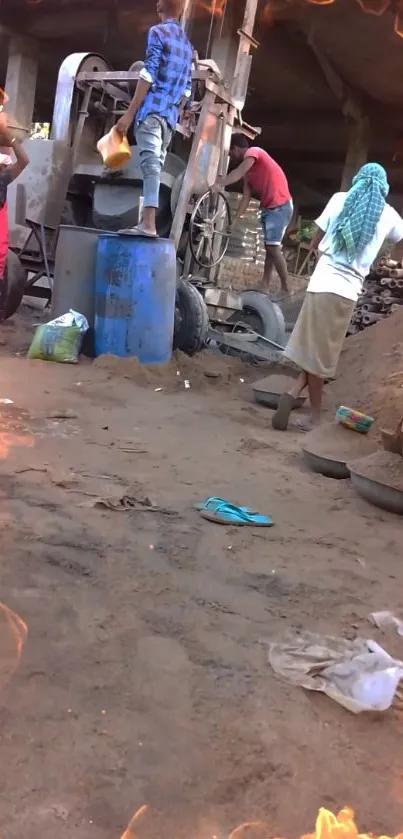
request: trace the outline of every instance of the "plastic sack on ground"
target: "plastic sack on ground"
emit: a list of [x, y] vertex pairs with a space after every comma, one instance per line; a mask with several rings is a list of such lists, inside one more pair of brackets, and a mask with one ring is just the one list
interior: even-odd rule
[[63, 363], [77, 363], [81, 349], [83, 338], [89, 327], [86, 317], [72, 310], [68, 313], [47, 323], [37, 327], [28, 354], [28, 359], [33, 359]]
[[307, 632], [302, 632], [298, 634], [290, 633], [283, 643], [269, 643], [269, 662], [274, 672], [292, 684], [301, 686], [308, 690], [320, 691], [350, 711], [355, 714], [365, 711], [385, 711], [391, 706], [400, 682], [403, 678], [403, 662], [394, 659], [374, 641], [358, 638], [353, 641]]

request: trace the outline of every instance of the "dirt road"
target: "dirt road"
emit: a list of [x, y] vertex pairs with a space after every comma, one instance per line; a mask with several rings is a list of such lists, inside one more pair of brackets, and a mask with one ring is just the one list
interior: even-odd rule
[[[15, 402], [1, 408], [0, 599], [22, 617], [30, 631], [19, 668], [0, 695], [0, 834], [3, 839], [118, 839], [133, 812], [145, 802], [153, 811], [139, 828], [139, 838], [223, 836], [241, 820], [266, 818], [274, 836], [295, 837], [312, 829], [318, 806], [355, 805], [362, 829], [397, 834], [403, 825], [402, 719], [396, 709], [377, 717], [350, 715], [329, 700], [276, 681], [268, 667], [265, 640], [279, 637], [289, 628], [305, 628], [349, 637], [373, 635], [402, 658], [402, 639], [378, 635], [368, 624], [368, 613], [382, 608], [402, 609], [401, 521], [364, 505], [346, 482], [338, 483], [307, 473], [300, 458], [301, 438], [295, 433], [277, 434], [268, 427], [268, 413], [251, 405], [237, 362], [233, 375], [204, 379], [199, 368], [193, 388], [191, 366], [160, 390], [155, 379], [141, 386], [109, 370], [84, 363], [76, 367], [35, 363], [11, 356], [22, 336], [9, 332], [1, 361], [0, 397]], [[202, 520], [191, 505], [213, 493], [272, 514], [277, 526], [267, 531], [220, 527]], [[154, 507], [124, 512], [92, 507], [94, 498], [126, 494], [149, 499]]]

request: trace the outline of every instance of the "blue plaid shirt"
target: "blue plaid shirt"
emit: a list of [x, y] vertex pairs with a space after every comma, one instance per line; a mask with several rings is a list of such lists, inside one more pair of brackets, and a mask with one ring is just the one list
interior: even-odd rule
[[153, 27], [149, 30], [147, 53], [144, 67], [140, 73], [140, 77], [151, 84], [151, 88], [137, 114], [136, 120], [137, 124], [151, 114], [155, 114], [166, 119], [170, 127], [174, 130], [178, 120], [179, 110], [182, 99], [191, 95], [193, 48], [178, 20], [170, 19], [165, 22]]

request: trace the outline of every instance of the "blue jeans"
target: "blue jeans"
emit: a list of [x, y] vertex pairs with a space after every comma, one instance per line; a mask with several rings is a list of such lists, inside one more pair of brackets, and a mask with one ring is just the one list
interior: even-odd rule
[[140, 162], [143, 178], [144, 207], [158, 208], [161, 174], [165, 161], [168, 146], [172, 136], [172, 131], [165, 119], [151, 113], [135, 127], [135, 135], [140, 157]]
[[293, 202], [290, 201], [282, 205], [272, 208], [263, 210], [261, 214], [261, 221], [263, 229], [264, 239], [266, 245], [281, 245], [283, 239], [293, 214]]

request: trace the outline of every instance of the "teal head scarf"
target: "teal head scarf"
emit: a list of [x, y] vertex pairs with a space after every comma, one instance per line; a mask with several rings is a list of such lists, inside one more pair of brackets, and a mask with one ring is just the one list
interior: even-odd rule
[[363, 166], [354, 178], [352, 186], [348, 193], [343, 207], [336, 221], [333, 233], [333, 250], [334, 256], [342, 252], [347, 254], [349, 265], [361, 254], [373, 237], [385, 206], [385, 202], [389, 189], [386, 172], [380, 164], [370, 163]]

